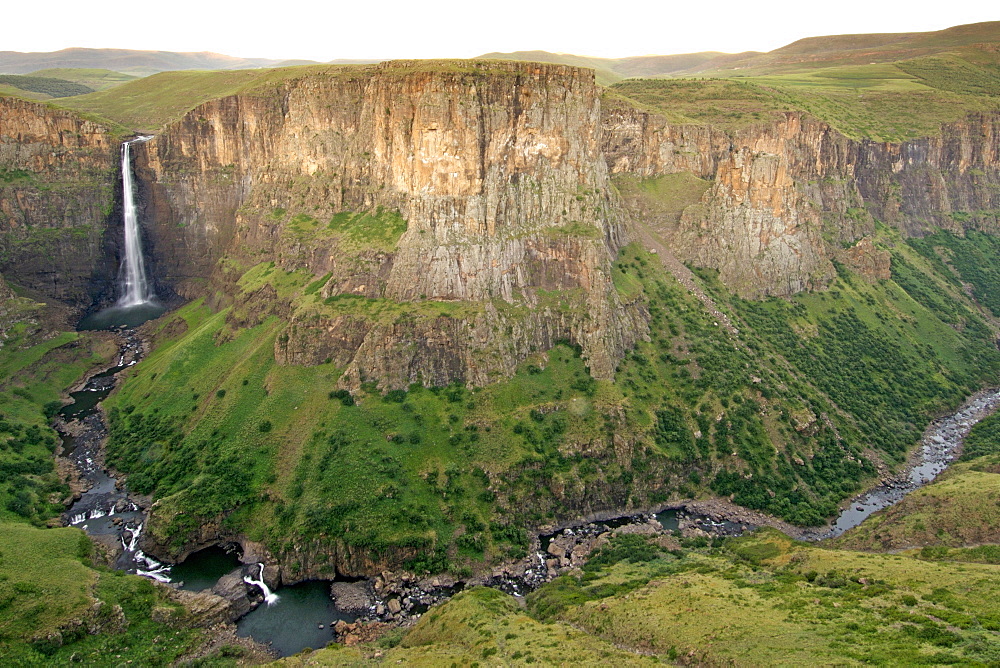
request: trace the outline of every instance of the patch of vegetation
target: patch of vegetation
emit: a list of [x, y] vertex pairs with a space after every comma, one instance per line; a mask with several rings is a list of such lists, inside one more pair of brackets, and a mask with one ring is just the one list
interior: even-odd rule
[[92, 88], [81, 84], [61, 79], [46, 77], [18, 75], [0, 75], [0, 84], [12, 86], [19, 89], [31, 92], [40, 93], [51, 98], [60, 98], [86, 94], [94, 92]]
[[398, 212], [384, 209], [380, 207], [373, 212], [363, 213], [342, 212], [335, 215], [328, 224], [328, 229], [343, 235], [353, 247], [375, 248], [389, 251], [394, 250], [400, 238], [407, 228], [406, 222]]
[[[663, 116], [673, 124], [700, 124], [713, 125], [728, 129], [736, 129], [772, 119], [775, 114], [798, 109], [786, 97], [778, 91], [745, 81], [717, 79], [630, 79], [615, 84], [609, 89], [613, 95], [633, 100], [643, 107]], [[612, 97], [607, 100], [613, 104], [616, 97]]]
[[[40, 332], [26, 323], [17, 323], [6, 332], [7, 339], [0, 351], [0, 521], [17, 520], [42, 525], [62, 510], [61, 500], [68, 494], [68, 489], [60, 480], [55, 470], [53, 455], [58, 439], [48, 422], [61, 404], [60, 397], [65, 389], [78, 380], [88, 368], [100, 363], [113, 353], [113, 347], [88, 334], [62, 333], [36, 344]], [[18, 300], [33, 313], [37, 306], [27, 304], [27, 300]]]
[[50, 665], [80, 662], [90, 665], [104, 664], [112, 657], [152, 666], [170, 665], [209, 639], [206, 630], [185, 627], [186, 612], [148, 579], [93, 568], [90, 563], [92, 543], [80, 530], [73, 528], [43, 529], [0, 521], [0, 652], [8, 665]]
[[[1000, 543], [1000, 456], [991, 453], [954, 464], [931, 484], [910, 493], [899, 503], [874, 515], [861, 525], [845, 533], [835, 544], [853, 549], [890, 550], [926, 547], [932, 551], [919, 553], [921, 557], [962, 561], [963, 550], [955, 549], [968, 545]], [[984, 558], [991, 551], [984, 549], [974, 561], [992, 562]], [[1000, 447], [994, 440], [989, 449], [995, 453]], [[986, 422], [987, 429], [995, 426], [996, 422]]]
[[988, 455], [1000, 454], [1000, 413], [995, 413], [975, 425], [965, 439], [961, 457], [961, 461], [967, 461]]
[[849, 137], [888, 141], [900, 141], [939, 134], [942, 124], [959, 120], [970, 112], [1000, 109], [1000, 60], [994, 50], [969, 46], [930, 56], [920, 54], [908, 59], [893, 58], [896, 62], [867, 62], [880, 59], [873, 50], [860, 55], [865, 61], [825, 59], [799, 61], [783, 66], [762, 61], [758, 67], [725, 68], [710, 74], [727, 78], [674, 79], [630, 79], [612, 85], [610, 104], [622, 99], [661, 115], [673, 123], [703, 124], [733, 130], [771, 118], [784, 111], [802, 111], [826, 122]]
[[104, 90], [140, 78], [132, 75], [105, 69], [93, 68], [49, 68], [28, 73], [33, 77], [43, 77], [68, 81], [85, 86], [91, 90], [87, 92]]

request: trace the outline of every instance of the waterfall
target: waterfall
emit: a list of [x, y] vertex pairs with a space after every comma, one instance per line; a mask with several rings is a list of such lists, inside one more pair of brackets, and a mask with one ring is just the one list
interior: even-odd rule
[[135, 139], [122, 144], [121, 155], [121, 166], [123, 190], [123, 214], [125, 245], [123, 263], [120, 275], [120, 295], [117, 306], [125, 308], [132, 307], [152, 302], [155, 297], [145, 271], [140, 233], [136, 207], [132, 168], [130, 154], [131, 144], [145, 142], [151, 139], [151, 136], [141, 136]]
[[263, 563], [259, 563], [260, 569], [259, 579], [255, 579], [251, 576], [248, 575], [243, 578], [244, 582], [251, 585], [258, 586], [262, 591], [267, 605], [272, 605], [280, 598], [272, 592], [263, 580], [264, 567]]

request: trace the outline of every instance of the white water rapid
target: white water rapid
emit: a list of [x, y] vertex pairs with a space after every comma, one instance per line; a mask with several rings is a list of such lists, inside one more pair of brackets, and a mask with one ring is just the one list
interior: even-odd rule
[[261, 589], [268, 607], [278, 601], [279, 597], [271, 591], [263, 580], [264, 564], [259, 562], [260, 569], [259, 578], [256, 579], [248, 575], [243, 578], [244, 582], [251, 585], [257, 586]]
[[130, 154], [131, 144], [145, 142], [153, 138], [149, 136], [141, 136], [135, 139], [122, 144], [121, 155], [121, 166], [123, 190], [123, 215], [125, 242], [124, 256], [120, 281], [120, 295], [117, 306], [125, 308], [133, 307], [152, 302], [155, 296], [145, 271], [140, 232], [136, 209], [133, 176]]

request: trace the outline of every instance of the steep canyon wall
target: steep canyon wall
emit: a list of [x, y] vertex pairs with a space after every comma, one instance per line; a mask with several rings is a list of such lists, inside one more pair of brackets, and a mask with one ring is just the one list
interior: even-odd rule
[[[888, 277], [888, 255], [869, 241], [877, 220], [916, 236], [935, 228], [997, 231], [1000, 206], [1000, 116], [979, 114], [944, 127], [940, 135], [896, 145], [850, 139], [822, 122], [794, 112], [732, 132], [706, 126], [679, 126], [625, 104], [603, 102], [590, 71], [565, 66], [518, 63], [444, 64], [403, 61], [296, 78], [204, 103], [136, 150], [147, 239], [157, 280], [187, 297], [207, 296], [233, 304], [233, 325], [253, 324], [273, 312], [291, 321], [274, 352], [283, 364], [315, 364], [328, 360], [346, 368], [345, 386], [375, 379], [384, 387], [458, 380], [481, 385], [506, 375], [528, 355], [564, 339], [581, 346], [595, 377], [610, 378], [622, 354], [647, 330], [642, 304], [623, 304], [611, 281], [611, 264], [627, 237], [631, 217], [651, 226], [682, 261], [718, 269], [723, 282], [746, 298], [822, 288], [835, 274], [833, 259], [852, 265], [871, 277]], [[115, 198], [119, 138], [98, 123], [38, 103], [0, 97], [0, 270], [14, 283], [83, 308], [105, 293], [117, 269]], [[620, 199], [610, 179], [615, 175], [649, 178], [686, 172], [706, 181], [704, 195], [675, 218], [659, 218]], [[241, 274], [270, 261], [279, 270], [324, 278], [309, 303], [291, 303], [268, 285], [237, 284]]]
[[[142, 164], [156, 266], [187, 295], [199, 294], [201, 280], [210, 275], [220, 284], [233, 264], [245, 269], [262, 262], [328, 277], [319, 294], [324, 298], [341, 296], [404, 304], [403, 316], [390, 321], [319, 307], [292, 315], [292, 325], [275, 350], [279, 362], [312, 364], [328, 358], [347, 367], [347, 384], [373, 379], [395, 387], [413, 382], [444, 383], [457, 379], [480, 384], [507, 374], [526, 356], [563, 338], [581, 346], [595, 376], [610, 378], [619, 359], [645, 329], [640, 308], [620, 303], [609, 270], [619, 247], [627, 241], [625, 220], [611, 188], [601, 152], [600, 98], [591, 72], [563, 66], [496, 64], [452, 73], [398, 61], [375, 69], [291, 81], [270, 89], [217, 100], [199, 107], [147, 144]], [[390, 227], [396, 211], [401, 219], [398, 239], [364, 234], [364, 219], [339, 229], [338, 215], [366, 211]], [[431, 303], [454, 305], [448, 315], [429, 314]]]
[[1000, 166], [998, 162], [1000, 114], [977, 114], [943, 127], [940, 136], [896, 144], [850, 139], [824, 123], [797, 113], [786, 113], [776, 121], [726, 133], [706, 126], [672, 126], [659, 116], [613, 104], [604, 113], [604, 152], [611, 172], [649, 178], [686, 171], [713, 183], [698, 204], [688, 207], [678, 221], [650, 221], [683, 261], [718, 269], [723, 282], [747, 298], [789, 294], [823, 286], [835, 274], [831, 259], [842, 260], [863, 268], [877, 266], [884, 275], [887, 258], [873, 257], [870, 242], [844, 252], [844, 248], [873, 232], [875, 219], [898, 228], [906, 236], [918, 236], [938, 227], [960, 233], [967, 229], [997, 230], [1000, 207]]
[[105, 239], [105, 232], [114, 209], [118, 164], [118, 139], [103, 125], [80, 117], [74, 113], [11, 97], [0, 97], [0, 267], [9, 280], [44, 296], [82, 307], [88, 305], [95, 296], [107, 291], [118, 267], [106, 261], [113, 252], [113, 239]]

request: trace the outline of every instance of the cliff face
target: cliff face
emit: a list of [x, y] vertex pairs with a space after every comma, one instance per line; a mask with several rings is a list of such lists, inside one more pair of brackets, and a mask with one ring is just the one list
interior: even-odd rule
[[106, 290], [117, 269], [106, 262], [105, 231], [114, 207], [114, 189], [117, 182], [117, 142], [105, 127], [69, 112], [14, 98], [0, 97], [0, 268], [11, 281], [76, 306], [88, 306], [93, 295]]
[[[705, 127], [670, 126], [661, 117], [615, 105], [604, 114], [604, 150], [612, 172], [652, 177], [686, 171], [714, 181], [699, 203], [686, 209], [677, 224], [655, 226], [681, 260], [718, 269], [724, 282], [745, 297], [784, 295], [822, 286], [833, 276], [832, 258], [853, 263], [868, 247], [845, 253], [840, 248], [872, 232], [875, 218], [892, 225], [908, 236], [919, 235], [937, 226], [956, 231], [973, 228], [996, 230], [1000, 196], [998, 115], [977, 115], [943, 128], [942, 136], [898, 144], [851, 140], [821, 122], [789, 112], [778, 121], [728, 133]], [[886, 258], [871, 260], [880, 266]], [[871, 270], [882, 274], [884, 267]]]
[[[466, 71], [432, 71], [397, 62], [367, 71], [292, 81], [259, 95], [244, 94], [204, 104], [147, 144], [144, 162], [156, 266], [190, 295], [198, 289], [190, 279], [212, 275], [225, 282], [221, 268], [273, 261], [280, 268], [328, 276], [319, 294], [326, 299], [350, 294], [355, 305], [381, 300], [403, 305], [400, 317], [391, 320], [319, 305], [297, 315], [275, 350], [280, 362], [310, 364], [329, 358], [348, 367], [346, 384], [375, 379], [386, 385], [459, 380], [480, 384], [507, 374], [528, 354], [566, 338], [582, 346], [596, 377], [611, 377], [618, 359], [645, 327], [638, 309], [620, 304], [610, 278], [610, 264], [627, 235], [601, 154], [600, 102], [591, 72], [563, 66], [496, 64]], [[432, 304], [453, 306], [447, 313], [433, 312]]]

